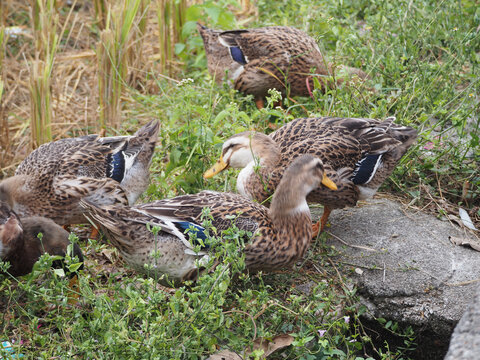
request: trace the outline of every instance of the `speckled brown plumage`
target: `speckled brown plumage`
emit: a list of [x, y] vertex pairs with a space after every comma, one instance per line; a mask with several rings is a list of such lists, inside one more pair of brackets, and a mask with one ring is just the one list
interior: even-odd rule
[[51, 218], [60, 225], [86, 222], [78, 202], [82, 197], [98, 204], [133, 204], [149, 184], [149, 167], [158, 135], [159, 125], [158, 121], [153, 121], [140, 129], [132, 136], [100, 137], [96, 135], [90, 135], [77, 138], [64, 139], [42, 145], [34, 151], [19, 165], [14, 176], [0, 182], [0, 200], [6, 201], [21, 217], [37, 215]]
[[[346, 78], [358, 77], [364, 80], [367, 76], [363, 71], [345, 66], [335, 67], [325, 61], [315, 40], [302, 31], [292, 27], [278, 26], [242, 30], [224, 31], [212, 30], [198, 24], [198, 30], [203, 39], [207, 58], [209, 72], [219, 81], [223, 79], [226, 71], [228, 71], [228, 77], [234, 81], [234, 88], [247, 94], [252, 94], [257, 99], [264, 98], [268, 93], [268, 89], [274, 88], [292, 96], [299, 95], [308, 96], [313, 87], [313, 76], [318, 79], [323, 88], [335, 86], [327, 79], [335, 74], [337, 84], [342, 82]], [[242, 55], [232, 56], [231, 48], [239, 49]], [[310, 91], [307, 87], [307, 80], [309, 83]]]
[[[0, 257], [3, 261], [11, 263], [8, 272], [13, 276], [21, 276], [31, 272], [34, 264], [39, 259], [42, 254], [47, 253], [51, 255], [58, 255], [63, 257], [67, 252], [67, 248], [70, 243], [68, 232], [51, 220], [43, 217], [28, 217], [20, 219], [9, 207], [6, 203], [0, 201]], [[79, 261], [83, 262], [83, 256], [81, 251], [77, 244], [74, 244], [72, 256], [78, 256]], [[37, 235], [42, 234], [41, 241]]]
[[[310, 213], [305, 200], [307, 194], [318, 185], [323, 176], [323, 165], [319, 159], [308, 155], [296, 159], [285, 172], [283, 179], [278, 186], [269, 209], [238, 194], [205, 191], [195, 194], [185, 195], [141, 205], [129, 207], [121, 206], [107, 206], [99, 207], [84, 203], [90, 216], [107, 235], [128, 263], [138, 270], [166, 274], [173, 280], [183, 280], [196, 272], [195, 260], [207, 255], [208, 251], [204, 249], [200, 254], [193, 254], [192, 247], [180, 224], [194, 224], [201, 227], [202, 221], [202, 209], [209, 207], [213, 226], [220, 232], [229, 228], [233, 220], [228, 217], [236, 216], [235, 223], [238, 228], [251, 233], [251, 238], [246, 241], [245, 253], [246, 265], [249, 270], [263, 270], [268, 271], [292, 265], [297, 260], [302, 257], [309, 245], [312, 232]], [[161, 231], [156, 238], [146, 227], [146, 224], [161, 226]], [[155, 249], [162, 255], [157, 259], [152, 258], [152, 253]], [[150, 264], [153, 269], [145, 270], [144, 264]]]
[[[371, 119], [343, 118], [326, 118], [305, 118], [297, 119], [280, 128], [269, 136], [260, 133], [246, 132], [232, 136], [223, 144], [222, 157], [225, 166], [244, 168], [237, 179], [237, 187], [240, 193], [260, 202], [266, 201], [279, 183], [287, 166], [300, 154], [312, 154], [323, 160], [326, 174], [339, 187], [336, 191], [328, 189], [322, 185], [310, 193], [307, 198], [308, 202], [321, 203], [332, 209], [355, 205], [358, 200], [373, 195], [378, 188], [391, 173], [400, 159], [414, 141], [417, 133], [413, 128], [394, 124], [394, 117], [382, 121]], [[381, 154], [381, 162], [371, 175], [371, 179], [364, 183], [356, 183], [352, 180], [361, 160], [368, 155], [376, 156]], [[259, 169], [253, 170], [253, 158], [258, 158]], [[214, 167], [210, 171], [216, 173], [220, 171]]]

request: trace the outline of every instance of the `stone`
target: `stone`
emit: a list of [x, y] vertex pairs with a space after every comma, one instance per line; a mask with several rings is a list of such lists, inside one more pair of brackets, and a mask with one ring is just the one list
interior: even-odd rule
[[473, 300], [455, 328], [454, 332], [451, 338], [450, 345], [445, 360], [470, 360], [480, 358], [480, 287], [477, 287], [477, 290]]
[[[411, 326], [415, 331], [417, 348], [412, 357], [419, 359], [440, 359], [447, 353], [449, 340], [454, 328], [471, 301], [480, 282], [480, 253], [467, 247], [455, 246], [449, 240], [450, 236], [469, 239], [472, 235], [447, 221], [442, 221], [429, 214], [407, 209], [401, 204], [385, 198], [375, 198], [351, 208], [333, 211], [330, 217], [331, 228], [326, 228], [330, 235], [326, 243], [335, 247], [340, 252], [336, 259], [343, 274], [356, 283], [361, 302], [369, 309], [362, 319], [377, 331], [384, 330], [375, 319], [382, 318], [398, 322], [402, 326]], [[312, 209], [313, 219], [321, 215], [321, 210]], [[385, 339], [379, 339], [380, 345]]]

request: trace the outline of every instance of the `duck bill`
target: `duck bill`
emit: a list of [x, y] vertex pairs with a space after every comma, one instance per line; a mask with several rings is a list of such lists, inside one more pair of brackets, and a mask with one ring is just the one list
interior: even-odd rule
[[336, 190], [338, 189], [335, 183], [329, 178], [324, 174], [323, 178], [321, 182], [323, 185], [332, 190]]
[[224, 162], [223, 158], [224, 157], [220, 156], [220, 159], [208, 170], [204, 173], [203, 177], [206, 179], [208, 179], [214, 176], [227, 168], [228, 168], [228, 164]]

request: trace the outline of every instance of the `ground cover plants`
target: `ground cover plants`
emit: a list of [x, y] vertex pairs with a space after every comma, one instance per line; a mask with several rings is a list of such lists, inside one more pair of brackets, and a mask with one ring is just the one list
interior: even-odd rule
[[[106, 134], [133, 133], [139, 124], [155, 118], [161, 121], [159, 141], [152, 165], [151, 183], [142, 200], [146, 201], [208, 189], [234, 192], [236, 173], [232, 169], [207, 182], [201, 176], [219, 155], [222, 141], [235, 133], [251, 128], [267, 132], [270, 121], [281, 125], [297, 117], [318, 116], [387, 117], [395, 114], [398, 122], [418, 128], [420, 137], [382, 189], [402, 198], [406, 203], [442, 216], [465, 209], [478, 228], [480, 224], [479, 70], [480, 50], [480, 10], [477, 1], [332, 1], [233, 1], [176, 1], [174, 6], [162, 0], [74, 1], [10, 0], [0, 3], [0, 176], [9, 176], [38, 140], [31, 119], [42, 128], [39, 134], [59, 138], [106, 130]], [[324, 234], [312, 246], [303, 261], [292, 270], [271, 274], [242, 274], [241, 235], [234, 227], [222, 240], [229, 244], [218, 253], [221, 264], [211, 273], [204, 274], [198, 281], [175, 289], [158, 284], [157, 280], [140, 275], [125, 267], [112, 247], [100, 240], [84, 240], [82, 227], [72, 239], [80, 244], [87, 260], [76, 287], [71, 288], [68, 271], [77, 268], [76, 260], [67, 258], [67, 270], [53, 270], [49, 266], [54, 259], [44, 255], [32, 274], [19, 279], [0, 274], [0, 341], [10, 340], [16, 353], [22, 353], [27, 358], [129, 359], [178, 358], [204, 358], [222, 349], [261, 359], [263, 350], [253, 347], [256, 339], [271, 341], [281, 334], [289, 334], [291, 345], [272, 353], [271, 358], [327, 359], [406, 358], [415, 346], [412, 332], [385, 321], [385, 326], [404, 338], [404, 347], [374, 346], [358, 318], [366, 310], [355, 301], [355, 289], [339, 275], [333, 256], [336, 250], [323, 245]], [[312, 34], [329, 61], [361, 68], [372, 77], [365, 86], [344, 86], [322, 93], [314, 89], [313, 98], [283, 98], [284, 110], [273, 107], [280, 94], [272, 92], [267, 108], [258, 111], [250, 97], [237, 93], [226, 84], [218, 85], [207, 72], [203, 45], [196, 31], [196, 20], [210, 27], [226, 29], [272, 25], [292, 25]], [[39, 29], [34, 20], [51, 22]]]

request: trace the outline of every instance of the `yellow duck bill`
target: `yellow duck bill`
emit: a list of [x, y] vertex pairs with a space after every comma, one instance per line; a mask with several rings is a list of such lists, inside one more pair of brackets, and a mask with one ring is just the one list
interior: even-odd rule
[[225, 169], [229, 166], [228, 164], [224, 162], [222, 155], [218, 161], [208, 170], [204, 173], [203, 177], [206, 179], [208, 179], [214, 176], [219, 173]]
[[332, 190], [336, 190], [338, 189], [335, 183], [329, 178], [324, 174], [323, 178], [321, 182], [323, 185]]

